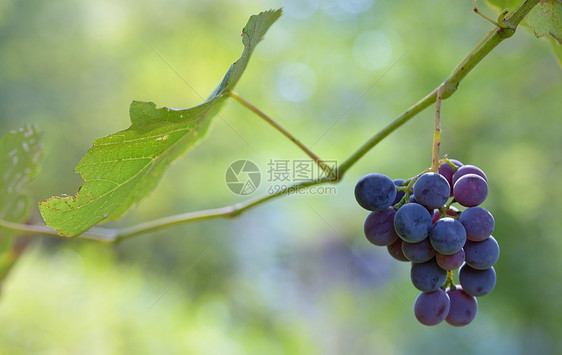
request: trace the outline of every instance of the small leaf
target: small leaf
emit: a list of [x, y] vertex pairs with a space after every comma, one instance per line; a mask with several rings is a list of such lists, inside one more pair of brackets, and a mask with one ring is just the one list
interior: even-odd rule
[[138, 202], [153, 190], [166, 168], [177, 158], [197, 143], [207, 132], [212, 117], [216, 114], [228, 96], [228, 91], [232, 89], [238, 81], [247, 65], [254, 48], [268, 29], [281, 14], [281, 10], [272, 10], [251, 16], [242, 33], [244, 48], [242, 55], [229, 69], [221, 82], [206, 101], [202, 104], [188, 109], [178, 110], [166, 108], [157, 108], [154, 103], [134, 101], [130, 107], [131, 126], [126, 130], [95, 140], [93, 146], [77, 165], [75, 171], [81, 174], [84, 183], [76, 195], [68, 197], [54, 197], [40, 203], [40, 211], [47, 225], [55, 229], [63, 236], [75, 236], [84, 232], [101, 221], [114, 220], [120, 217], [133, 205]]
[[559, 44], [562, 44], [562, 0], [541, 0], [531, 11], [526, 17], [525, 22], [528, 26], [532, 27], [535, 34], [538, 38], [549, 35], [553, 38], [557, 40]]
[[[23, 186], [34, 177], [37, 175], [42, 155], [40, 144], [42, 134], [35, 126], [27, 126], [16, 131], [7, 133], [0, 138], [0, 219], [12, 222], [19, 223], [24, 221], [29, 217], [30, 213], [29, 195], [23, 190]], [[4, 241], [6, 234], [14, 234], [5, 230], [0, 230], [1, 235], [0, 242]]]
[[[35, 126], [27, 126], [17, 131], [10, 132], [0, 138], [0, 219], [16, 223], [22, 223], [30, 217], [31, 200], [29, 195], [23, 188], [26, 183], [36, 176], [39, 171], [39, 165], [42, 159], [42, 151], [40, 146], [42, 134]], [[8, 270], [15, 260], [12, 252], [12, 248], [17, 232], [0, 228], [0, 278], [5, 274], [4, 270]]]

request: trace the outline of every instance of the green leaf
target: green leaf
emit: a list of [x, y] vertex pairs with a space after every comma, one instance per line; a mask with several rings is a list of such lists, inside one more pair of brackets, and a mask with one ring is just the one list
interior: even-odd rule
[[[27, 126], [17, 131], [7, 133], [0, 138], [0, 219], [16, 223], [21, 223], [27, 220], [31, 214], [31, 199], [29, 195], [23, 188], [26, 183], [36, 176], [39, 171], [39, 165], [42, 159], [42, 151], [40, 146], [42, 134], [35, 126]], [[0, 279], [15, 261], [12, 254], [12, 248], [17, 232], [4, 229], [0, 229]]]
[[528, 26], [532, 27], [535, 34], [538, 38], [545, 36], [550, 36], [556, 40], [558, 44], [562, 44], [562, 0], [541, 0], [531, 11], [526, 17], [525, 22]]
[[280, 16], [282, 10], [270, 10], [251, 17], [243, 30], [242, 37], [244, 48], [242, 55], [228, 70], [222, 81], [207, 100], [202, 104], [188, 109], [178, 110], [166, 108], [157, 108], [154, 103], [133, 101], [130, 107], [131, 126], [126, 130], [95, 140], [93, 146], [82, 159], [74, 170], [82, 176], [84, 183], [75, 196], [56, 197], [40, 202], [40, 210], [46, 224], [65, 236], [75, 236], [84, 232], [101, 221], [114, 220], [120, 217], [133, 205], [138, 202], [153, 190], [165, 170], [173, 161], [195, 145], [207, 132], [212, 117], [216, 115], [231, 90], [241, 77], [255, 47], [269, 28]]
[[[40, 146], [42, 134], [35, 126], [27, 126], [16, 131], [8, 133], [0, 138], [0, 219], [12, 222], [19, 223], [24, 221], [29, 218], [31, 206], [29, 202], [30, 198], [27, 192], [22, 188], [26, 183], [36, 176], [39, 170], [39, 166], [42, 156], [42, 151]], [[14, 231], [0, 230], [1, 235], [0, 239], [0, 243], [4, 242], [7, 236], [14, 235]]]

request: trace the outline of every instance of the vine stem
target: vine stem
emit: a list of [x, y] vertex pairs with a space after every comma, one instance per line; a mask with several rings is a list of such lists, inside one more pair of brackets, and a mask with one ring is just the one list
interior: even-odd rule
[[238, 216], [247, 210], [277, 197], [285, 195], [288, 196], [311, 186], [317, 185], [332, 181], [328, 176], [322, 179], [306, 181], [292, 185], [284, 189], [272, 194], [263, 196], [259, 198], [241, 203], [220, 208], [191, 212], [161, 218], [118, 230], [116, 241], [117, 242], [151, 231], [171, 226], [199, 220], [210, 219], [220, 217], [229, 218], [233, 218]]
[[[239, 204], [220, 208], [186, 213], [166, 217], [150, 221], [134, 226], [118, 229], [112, 229], [95, 227], [75, 238], [86, 239], [109, 243], [117, 243], [121, 241], [147, 232], [175, 225], [201, 220], [215, 218], [236, 217], [246, 210], [283, 195], [290, 195], [292, 191], [324, 183], [335, 183], [341, 180], [346, 172], [362, 157], [387, 136], [426, 108], [436, 102], [438, 91], [442, 90], [442, 99], [448, 98], [456, 91], [459, 84], [472, 69], [501, 42], [514, 34], [517, 26], [521, 21], [540, 0], [525, 0], [510, 16], [501, 22], [507, 27], [493, 29], [469, 54], [453, 71], [445, 81], [419, 101], [409, 108], [368, 140], [345, 161], [338, 168], [334, 178], [324, 178], [302, 182], [289, 186], [286, 190]], [[39, 234], [53, 236], [58, 236], [54, 230], [46, 226], [19, 224], [0, 220], [0, 227], [26, 234]], [[262, 113], [261, 117], [271, 124], [276, 125], [268, 116]], [[244, 100], [251, 110], [257, 113], [262, 112]], [[287, 132], [287, 137], [292, 140], [298, 142], [294, 137]], [[286, 131], [277, 125], [282, 133]], [[236, 98], [230, 91], [231, 97]]]
[[[442, 99], [448, 99], [457, 89], [459, 84], [474, 67], [497, 46], [504, 40], [511, 37], [515, 32], [516, 27], [540, 0], [526, 0], [507, 18], [502, 22], [509, 27], [503, 28], [497, 28], [491, 31], [461, 62], [453, 71], [451, 74], [440, 86], [443, 85], [443, 92]], [[439, 86], [423, 98], [399, 116], [387, 126], [382, 129], [366, 142], [343, 163], [339, 168], [339, 178], [364, 155], [377, 144], [392, 132], [413, 117], [435, 102]]]
[[439, 155], [441, 131], [440, 118], [441, 108], [441, 104], [444, 85], [440, 85], [437, 91], [436, 100], [436, 113], [434, 129], [433, 140], [432, 159], [432, 163], [430, 171], [437, 172], [439, 171]]
[[269, 116], [252, 104], [243, 98], [237, 93], [233, 90], [229, 91], [229, 96], [260, 117], [284, 135], [304, 152], [325, 172], [329, 175], [333, 174], [333, 171], [315, 154], [289, 132], [281, 126]]
[[[234, 218], [249, 209], [270, 200], [283, 195], [289, 195], [312, 186], [335, 181], [327, 176], [321, 179], [306, 181], [292, 185], [285, 189], [275, 193], [242, 203], [237, 204], [214, 209], [203, 210], [174, 215], [119, 229], [115, 229], [95, 227], [80, 235], [74, 238], [79, 239], [93, 240], [98, 242], [115, 244], [127, 239], [152, 231], [177, 225], [202, 220], [217, 218]], [[18, 224], [0, 219], [0, 227], [18, 232], [22, 234], [37, 234], [56, 237], [61, 237], [55, 230], [47, 226], [39, 225]]]

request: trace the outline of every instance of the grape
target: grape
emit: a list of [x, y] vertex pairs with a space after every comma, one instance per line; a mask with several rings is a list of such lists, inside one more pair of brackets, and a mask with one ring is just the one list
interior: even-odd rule
[[388, 207], [386, 210], [370, 212], [365, 220], [364, 227], [364, 233], [367, 239], [373, 244], [379, 246], [385, 246], [391, 244], [399, 238], [395, 231], [394, 226], [394, 217], [396, 212], [393, 207]]
[[466, 207], [473, 207], [479, 205], [486, 199], [488, 192], [487, 182], [481, 177], [475, 174], [467, 174], [458, 179], [454, 185], [453, 190], [454, 197], [457, 202]]
[[478, 175], [484, 179], [487, 183], [487, 177], [485, 173], [479, 168], [473, 165], [465, 165], [463, 166], [458, 168], [456, 172], [453, 174], [452, 181], [453, 187], [456, 182], [461, 177], [468, 174], [474, 174]]
[[412, 192], [409, 196], [409, 202], [412, 203], [417, 203], [417, 202], [413, 193]]
[[476, 316], [478, 308], [478, 304], [476, 298], [470, 295], [463, 290], [462, 287], [456, 286], [456, 289], [447, 289], [447, 294], [450, 300], [450, 306], [449, 311], [446, 317], [446, 322], [454, 326], [464, 326], [470, 323]]
[[499, 245], [493, 236], [491, 236], [482, 241], [476, 242], [468, 240], [465, 245], [464, 248], [466, 255], [466, 263], [474, 269], [483, 270], [492, 267], [497, 261], [499, 257]]
[[456, 253], [450, 255], [446, 255], [438, 253], [436, 253], [436, 261], [440, 267], [446, 270], [455, 270], [459, 268], [463, 264], [465, 260], [465, 252], [463, 248]]
[[[420, 204], [416, 199], [414, 194], [411, 191], [409, 198], [409, 203], [413, 203]], [[434, 209], [432, 209], [426, 208], [427, 211], [432, 215], [434, 211]]]
[[485, 209], [480, 207], [470, 207], [462, 212], [459, 220], [465, 228], [467, 235], [467, 239], [474, 241], [482, 241], [491, 235], [494, 229], [495, 223], [494, 219], [491, 213]]
[[[404, 191], [399, 191], [397, 190], [396, 196], [392, 205], [394, 205], [398, 203], [404, 197], [405, 193]], [[394, 185], [398, 187], [401, 187], [402, 185], [406, 180], [402, 179], [397, 179], [393, 180]]]
[[446, 218], [439, 219], [431, 228], [430, 238], [431, 244], [436, 251], [442, 254], [449, 255], [457, 253], [462, 248], [466, 241], [466, 233], [462, 224], [456, 219], [449, 217], [444, 217]]
[[389, 207], [395, 199], [396, 193], [396, 187], [390, 178], [382, 174], [377, 173], [373, 173], [364, 176], [359, 180], [355, 187], [355, 197], [360, 206], [368, 210], [375, 211], [383, 210]]
[[398, 238], [395, 242], [392, 243], [387, 246], [387, 249], [390, 255], [395, 259], [401, 261], [407, 262], [409, 261], [405, 256], [402, 251], [402, 243], [403, 243], [402, 239]]
[[446, 292], [441, 289], [437, 289], [436, 291], [420, 293], [417, 297], [414, 304], [414, 314], [417, 320], [421, 323], [428, 326], [435, 325], [443, 321], [447, 316], [450, 311], [450, 302], [449, 297]]
[[449, 207], [446, 211], [446, 215], [453, 217], [459, 217], [460, 211], [456, 208], [453, 206], [449, 206]]
[[424, 206], [416, 203], [410, 203], [402, 206], [399, 209], [396, 213], [394, 221], [394, 226], [397, 233], [403, 240], [412, 243], [418, 242], [426, 238], [429, 233], [431, 226], [431, 216]]
[[459, 278], [462, 288], [469, 294], [473, 296], [482, 296], [487, 294], [492, 291], [495, 286], [496, 280], [496, 274], [493, 267], [483, 270], [478, 270], [471, 267], [465, 263], [459, 270]]
[[[453, 206], [449, 206], [449, 208], [445, 212], [447, 216], [456, 217], [460, 216], [459, 215], [459, 210]], [[432, 224], [436, 224], [435, 223], [441, 216], [441, 212], [437, 209], [433, 211]]]
[[416, 197], [417, 202], [421, 204], [427, 208], [432, 210], [444, 206], [450, 195], [450, 186], [445, 177], [438, 173], [430, 172], [420, 176], [415, 183], [413, 189], [414, 194]]
[[434, 224], [440, 217], [440, 211], [436, 209], [437, 210], [434, 210], [432, 217], [432, 224]]
[[[445, 162], [440, 165], [439, 169], [439, 173], [445, 177], [451, 187], [453, 186], [452, 179], [453, 173], [454, 175], [454, 171], [453, 168], [447, 163]], [[451, 162], [458, 167], [460, 167], [464, 165], [459, 161], [454, 159], [450, 159]], [[450, 195], [451, 198], [453, 196], [452, 192], [452, 188], [451, 190]]]
[[421, 242], [415, 243], [402, 242], [402, 249], [404, 256], [413, 262], [418, 263], [422, 263], [428, 261], [434, 257], [436, 253], [434, 249], [432, 248], [428, 238], [424, 238]]
[[448, 272], [439, 267], [434, 258], [424, 263], [412, 263], [410, 275], [411, 276], [411, 280], [414, 286], [421, 291], [429, 292], [434, 291], [438, 289], [442, 286], [446, 279]]

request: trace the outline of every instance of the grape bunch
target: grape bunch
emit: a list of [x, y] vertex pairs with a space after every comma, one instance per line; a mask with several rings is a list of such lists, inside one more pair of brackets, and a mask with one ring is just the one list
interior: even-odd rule
[[[371, 243], [378, 246], [386, 246], [390, 255], [397, 260], [411, 263], [410, 277], [414, 286], [421, 291], [414, 302], [414, 314], [418, 321], [425, 325], [436, 325], [444, 320], [452, 326], [463, 326], [468, 324], [476, 317], [478, 305], [476, 297], [484, 296], [492, 291], [496, 282], [496, 273], [493, 266], [499, 258], [499, 246], [492, 234], [495, 222], [490, 212], [478, 206], [486, 200], [488, 192], [487, 178], [484, 172], [476, 166], [463, 164], [457, 160], [444, 158], [440, 161], [439, 172], [426, 171], [408, 180], [398, 179], [392, 180], [385, 175], [377, 173], [368, 174], [359, 180], [355, 188], [355, 197], [360, 206], [370, 211], [364, 223], [364, 234]], [[459, 285], [455, 285], [453, 271], [458, 269]]]

